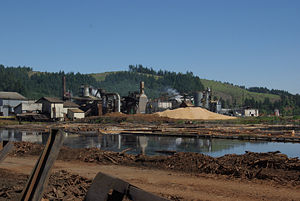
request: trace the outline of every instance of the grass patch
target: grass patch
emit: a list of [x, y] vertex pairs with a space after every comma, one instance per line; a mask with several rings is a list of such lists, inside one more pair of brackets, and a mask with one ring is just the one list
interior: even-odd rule
[[205, 88], [210, 87], [212, 90], [213, 96], [215, 96], [219, 98], [222, 97], [222, 99], [231, 101], [236, 100], [238, 105], [242, 105], [244, 100], [247, 98], [250, 99], [254, 98], [253, 99], [257, 101], [261, 101], [263, 102], [265, 98], [269, 98], [271, 102], [273, 102], [277, 100], [280, 100], [280, 96], [272, 94], [250, 92], [237, 86], [236, 86], [229, 84], [211, 80], [201, 79], [201, 81]]

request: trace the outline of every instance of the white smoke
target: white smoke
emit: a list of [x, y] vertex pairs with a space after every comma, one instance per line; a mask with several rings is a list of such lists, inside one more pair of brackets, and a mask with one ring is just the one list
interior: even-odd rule
[[179, 102], [182, 101], [183, 97], [183, 96], [179, 94], [179, 92], [175, 89], [169, 87], [164, 91], [166, 91], [171, 99], [174, 99]]

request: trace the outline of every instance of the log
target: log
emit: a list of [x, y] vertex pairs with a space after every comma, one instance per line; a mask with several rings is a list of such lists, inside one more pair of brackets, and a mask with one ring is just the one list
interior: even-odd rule
[[64, 137], [65, 137], [65, 133], [61, 130], [53, 129], [50, 133], [47, 143], [36, 164], [27, 182], [26, 186], [23, 190], [22, 195], [20, 200], [23, 201], [38, 201], [42, 199], [43, 193], [48, 181], [50, 175], [51, 169], [58, 155], [60, 149], [63, 143]]

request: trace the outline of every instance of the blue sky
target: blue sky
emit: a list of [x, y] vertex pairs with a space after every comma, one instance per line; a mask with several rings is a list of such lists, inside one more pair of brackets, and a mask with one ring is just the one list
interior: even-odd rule
[[193, 1], [159, 0], [81, 1], [70, 0], [58, 1], [27, 1], [1, 0], [0, 5], [0, 64], [7, 66], [29, 66], [38, 71], [59, 71], [88, 73], [95, 72], [126, 70], [129, 64], [138, 64], [159, 69], [181, 72], [191, 71], [202, 78], [222, 81], [247, 86], [261, 86], [271, 88], [287, 90], [293, 93], [300, 93], [300, 1], [282, 0], [227, 0]]

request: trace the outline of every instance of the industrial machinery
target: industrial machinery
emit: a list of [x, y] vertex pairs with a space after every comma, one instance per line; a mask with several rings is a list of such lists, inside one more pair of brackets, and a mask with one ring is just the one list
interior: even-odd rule
[[86, 116], [100, 116], [107, 113], [114, 112], [120, 112], [121, 110], [121, 99], [119, 94], [117, 93], [108, 93], [104, 91], [106, 90], [100, 89], [96, 89], [91, 86], [87, 85], [82, 85], [81, 88], [81, 92], [80, 96], [71, 98], [76, 102], [76, 103], [80, 105], [80, 109], [84, 110]]
[[201, 92], [202, 91], [195, 92], [194, 97], [194, 103], [196, 107], [203, 107], [209, 110], [210, 110], [211, 95], [211, 91], [210, 88], [207, 88], [205, 91]]
[[129, 92], [128, 96], [122, 97], [122, 103], [121, 110], [122, 112], [127, 114], [146, 113], [146, 107], [148, 100], [148, 99], [144, 91], [144, 82], [140, 82], [140, 91], [138, 92]]
[[85, 116], [100, 116], [107, 113], [116, 112], [122, 112], [127, 114], [146, 113], [146, 107], [148, 100], [145, 94], [144, 89], [144, 82], [140, 82], [140, 92], [129, 92], [129, 95], [121, 98], [118, 93], [107, 92], [103, 89], [99, 88], [98, 89], [88, 85], [81, 85], [81, 91], [79, 95], [75, 97], [71, 97], [70, 93], [66, 92], [66, 81], [64, 76], [63, 79], [63, 100], [72, 100], [79, 105], [81, 110], [85, 111]]
[[202, 92], [200, 91], [194, 93], [194, 105], [197, 107], [203, 107], [213, 112], [220, 113], [221, 111], [221, 102], [217, 100], [215, 101], [213, 101], [211, 97], [212, 97], [212, 93], [210, 88], [207, 88], [206, 90]]

